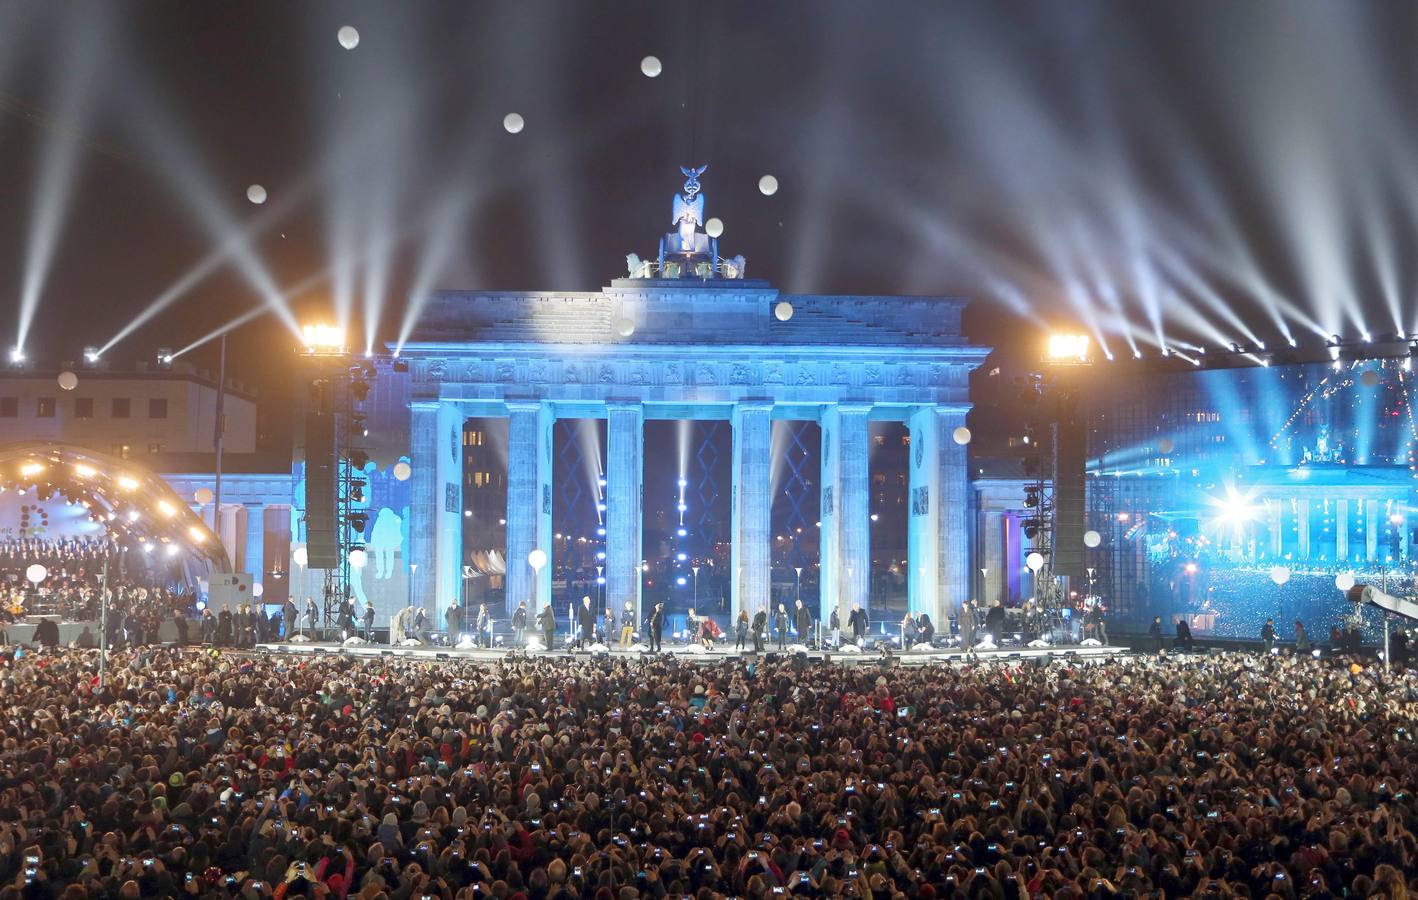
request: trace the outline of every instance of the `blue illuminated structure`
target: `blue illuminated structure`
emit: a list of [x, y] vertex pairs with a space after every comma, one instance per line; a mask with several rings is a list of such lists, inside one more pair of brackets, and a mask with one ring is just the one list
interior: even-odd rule
[[524, 599], [534, 611], [551, 598], [552, 565], [534, 571], [527, 560], [534, 549], [553, 553], [553, 422], [566, 417], [606, 419], [605, 603], [618, 611], [627, 600], [640, 612], [644, 455], [673, 449], [644, 445], [646, 420], [706, 420], [732, 428], [730, 616], [767, 604], [770, 586], [771, 426], [774, 419], [814, 421], [820, 424], [820, 612], [867, 603], [871, 561], [868, 510], [868, 421], [905, 421], [912, 437], [909, 606], [942, 622], [970, 592], [967, 449], [949, 438], [968, 412], [968, 375], [989, 353], [960, 335], [961, 300], [887, 296], [786, 296], [766, 282], [746, 279], [744, 258], [724, 259], [700, 227], [703, 204], [695, 171], [675, 206], [674, 230], [662, 237], [656, 258], [627, 257], [629, 274], [594, 293], [439, 291], [428, 298], [419, 326], [399, 350], [399, 372], [383, 371], [367, 406], [378, 465], [405, 455], [412, 459], [407, 550], [408, 592], [368, 590], [382, 616], [409, 602], [428, 608], [433, 621], [461, 594], [462, 524], [460, 435], [469, 417], [506, 417], [509, 422], [505, 595], [509, 609]]

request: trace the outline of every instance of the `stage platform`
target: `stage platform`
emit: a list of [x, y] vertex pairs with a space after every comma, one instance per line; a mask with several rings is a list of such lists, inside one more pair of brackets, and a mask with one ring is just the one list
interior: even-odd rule
[[[825, 660], [846, 665], [859, 664], [877, 666], [884, 659], [893, 659], [897, 665], [910, 666], [937, 663], [961, 663], [970, 660], [993, 663], [1016, 663], [1033, 659], [1070, 659], [1085, 662], [1132, 654], [1127, 647], [1066, 645], [1047, 648], [1011, 647], [979, 651], [971, 657], [957, 649], [936, 649], [921, 651], [893, 652], [888, 658], [873, 650], [863, 652], [819, 651], [790, 646], [786, 651], [768, 650], [760, 654], [731, 649], [697, 650], [685, 645], [665, 646], [663, 653], [684, 663], [710, 665], [733, 659], [749, 660], [771, 656], [793, 656], [802, 651], [810, 660]], [[259, 643], [254, 650], [261, 653], [300, 656], [332, 654], [364, 659], [395, 658], [422, 661], [456, 661], [493, 664], [512, 657], [592, 659], [598, 657], [638, 659], [648, 655], [644, 649], [600, 648], [582, 651], [560, 649], [551, 651], [471, 648], [465, 649], [437, 646], [395, 646], [373, 643], [343, 644], [331, 642]]]

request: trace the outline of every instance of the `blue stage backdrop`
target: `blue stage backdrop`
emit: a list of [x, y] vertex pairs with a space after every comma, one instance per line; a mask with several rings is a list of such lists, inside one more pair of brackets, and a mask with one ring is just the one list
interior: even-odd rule
[[[1414, 374], [1406, 361], [1344, 363], [1159, 374], [1103, 381], [1104, 368], [1083, 379], [1090, 432], [1089, 525], [1103, 540], [1086, 553], [1101, 582], [1099, 594], [1124, 614], [1129, 627], [1143, 627], [1160, 614], [1170, 636], [1179, 617], [1187, 616], [1198, 635], [1256, 638], [1268, 616], [1284, 638], [1294, 634], [1294, 621], [1302, 620], [1312, 639], [1325, 640], [1352, 610], [1340, 588], [1350, 583], [1386, 585], [1390, 593], [1412, 597], [1414, 589], [1415, 459]], [[1378, 617], [1367, 613], [1366, 636], [1376, 637]]]

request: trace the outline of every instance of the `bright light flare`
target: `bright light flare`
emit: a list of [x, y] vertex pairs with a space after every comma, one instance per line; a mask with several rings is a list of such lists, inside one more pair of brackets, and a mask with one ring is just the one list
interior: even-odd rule
[[33, 477], [44, 472], [46, 467], [42, 463], [33, 462], [24, 464], [20, 468], [20, 474], [25, 477]]
[[92, 478], [96, 473], [95, 469], [85, 464], [75, 464], [74, 470], [77, 477], [85, 479]]
[[170, 518], [176, 515], [177, 511], [170, 503], [165, 500], [159, 500], [157, 505], [160, 511], [165, 517]]
[[1047, 351], [1047, 356], [1050, 361], [1057, 362], [1087, 362], [1091, 342], [1089, 336], [1085, 334], [1054, 334], [1049, 337]]
[[1222, 497], [1212, 497], [1209, 502], [1216, 510], [1215, 521], [1219, 524], [1238, 528], [1259, 518], [1264, 509], [1264, 505], [1256, 501], [1251, 493], [1242, 494], [1233, 487], [1228, 487], [1226, 495]]
[[303, 341], [308, 351], [314, 352], [321, 351], [342, 351], [345, 345], [345, 335], [342, 329], [335, 325], [315, 323], [303, 326], [301, 332]]
[[139, 482], [135, 479], [129, 476], [121, 476], [117, 479], [117, 483], [120, 489], [127, 491], [136, 490], [139, 486]]

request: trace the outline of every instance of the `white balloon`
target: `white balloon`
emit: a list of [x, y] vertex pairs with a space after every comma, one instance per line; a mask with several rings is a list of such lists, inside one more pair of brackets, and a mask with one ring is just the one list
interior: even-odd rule
[[196, 490], [194, 494], [194, 501], [200, 504], [206, 504], [212, 502], [214, 495], [212, 489], [203, 487]]
[[1272, 581], [1277, 585], [1283, 585], [1290, 580], [1291, 574], [1289, 567], [1277, 565], [1270, 568], [1270, 576]]
[[622, 337], [630, 337], [635, 332], [635, 323], [629, 317], [623, 317], [616, 321], [616, 331]]
[[1026, 564], [1032, 571], [1037, 572], [1043, 567], [1044, 561], [1044, 557], [1036, 551], [1028, 554], [1026, 558]]
[[503, 120], [503, 126], [506, 131], [511, 134], [516, 134], [522, 131], [525, 125], [524, 119], [520, 114], [514, 113], [508, 113]]
[[37, 584], [44, 580], [48, 573], [46, 568], [40, 564], [36, 563], [29, 566], [26, 570], [26, 579], [33, 583]]
[[779, 187], [779, 183], [775, 176], [771, 175], [764, 175], [759, 180], [758, 185], [760, 192], [766, 196], [771, 196], [776, 193]]
[[547, 562], [547, 553], [543, 550], [538, 548], [529, 552], [527, 559], [532, 568], [539, 571]]
[[66, 370], [60, 373], [57, 379], [58, 385], [62, 390], [71, 391], [77, 387], [78, 383], [78, 377], [74, 372]]
[[1102, 540], [1101, 534], [1095, 530], [1087, 530], [1083, 537], [1083, 541], [1086, 547], [1091, 548], [1096, 548], [1101, 544]]
[[653, 78], [659, 76], [662, 71], [662, 66], [661, 61], [655, 56], [651, 55], [643, 58], [640, 65], [641, 72], [647, 77]]
[[357, 29], [351, 25], [346, 25], [339, 28], [337, 32], [337, 38], [340, 44], [344, 49], [351, 50], [358, 46], [360, 39], [360, 35]]
[[708, 235], [713, 238], [717, 238], [722, 235], [724, 228], [722, 220], [716, 217], [711, 217], [705, 224], [705, 230]]
[[259, 598], [263, 595], [264, 591], [263, 583], [255, 582], [252, 587], [252, 593], [254, 597]]
[[252, 184], [247, 189], [246, 196], [251, 203], [259, 205], [264, 203], [267, 198], [267, 191], [261, 184]]
[[795, 310], [791, 303], [787, 301], [781, 301], [774, 306], [774, 314], [777, 319], [785, 322], [789, 320], [793, 317]]
[[1355, 578], [1353, 574], [1349, 572], [1344, 572], [1336, 576], [1335, 581], [1335, 586], [1341, 591], [1347, 592], [1355, 586]]
[[396, 480], [401, 482], [406, 481], [411, 477], [411, 467], [408, 462], [400, 461], [393, 466], [392, 474]]
[[308, 563], [308, 552], [306, 547], [302, 546], [292, 550], [292, 561], [298, 566], [305, 567]]
[[361, 548], [355, 548], [349, 551], [348, 560], [351, 567], [357, 569], [361, 569], [367, 564], [367, 552]]
[[972, 432], [966, 426], [959, 426], [952, 432], [952, 437], [955, 442], [960, 445], [966, 445], [972, 440]]

